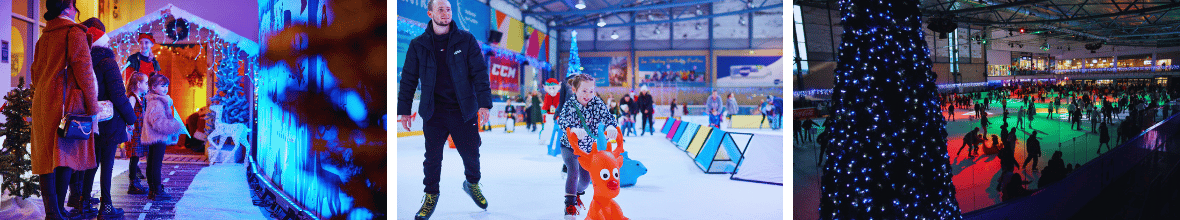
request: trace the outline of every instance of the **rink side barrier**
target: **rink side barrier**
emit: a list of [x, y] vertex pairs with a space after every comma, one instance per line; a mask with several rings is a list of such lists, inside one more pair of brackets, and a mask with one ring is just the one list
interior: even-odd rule
[[[782, 185], [782, 168], [781, 147], [772, 146], [777, 139], [777, 146], [781, 146], [782, 136], [761, 135], [749, 133], [729, 132], [719, 129], [677, 119], [667, 119], [661, 131], [666, 134], [666, 138], [684, 152], [705, 174], [731, 174], [731, 179], [745, 181], [778, 185]], [[745, 155], [753, 142], [769, 146], [765, 148], [769, 151], [780, 150], [777, 154], [773, 152], [759, 152], [760, 155]], [[747, 166], [743, 171], [743, 163], [756, 165]], [[745, 161], [749, 158], [755, 159], [749, 162]]]
[[729, 127], [732, 128], [760, 128], [758, 127], [769, 128], [770, 126], [770, 119], [763, 120], [763, 115], [733, 115], [730, 120]]
[[1114, 182], [1142, 162], [1153, 163], [1147, 159], [1169, 151], [1174, 151], [1178, 142], [1175, 133], [1180, 132], [1180, 115], [1172, 115], [1171, 117], [1150, 127], [1125, 143], [1117, 146], [1085, 164], [1054, 184], [1039, 189], [1029, 196], [996, 204], [988, 207], [963, 214], [963, 219], [1052, 219], [1073, 217]]
[[[504, 128], [506, 121], [506, 115], [504, 110], [507, 105], [506, 102], [493, 102], [493, 109], [489, 109], [489, 114], [491, 117], [489, 122], [492, 126], [493, 130], [497, 128]], [[424, 122], [421, 117], [416, 115], [411, 125], [410, 130], [406, 130], [402, 128], [400, 123], [394, 123], [397, 138], [423, 135], [422, 130], [422, 125]], [[526, 124], [523, 119], [523, 113], [518, 113], [518, 115], [516, 126], [525, 126]], [[667, 119], [667, 113], [659, 114], [657, 110], [657, 114], [653, 116], [653, 120]], [[411, 109], [416, 112], [418, 109], [419, 100], [414, 100]], [[520, 103], [514, 103], [514, 105], [519, 110], [523, 110], [526, 106]], [[552, 123], [551, 115], [544, 114], [544, 116], [549, 123]]]
[[[321, 217], [310, 212], [307, 208], [292, 200], [292, 198], [280, 189], [275, 186], [270, 178], [263, 175], [256, 170], [258, 165], [252, 156], [246, 155], [247, 175], [247, 181], [252, 193], [253, 204], [267, 210], [270, 217], [277, 219], [321, 219]], [[279, 216], [281, 212], [282, 216]]]

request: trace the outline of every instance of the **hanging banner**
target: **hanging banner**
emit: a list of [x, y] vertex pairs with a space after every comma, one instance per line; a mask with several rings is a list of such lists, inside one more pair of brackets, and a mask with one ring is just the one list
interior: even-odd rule
[[717, 56], [717, 63], [715, 87], [779, 87], [783, 86], [783, 71], [785, 59], [780, 56]]
[[628, 69], [629, 61], [627, 57], [581, 57], [582, 66], [584, 67], [583, 73], [589, 74], [595, 77], [596, 81], [596, 86], [601, 87], [630, 87], [629, 68]]
[[662, 56], [660, 57], [639, 57], [637, 67], [636, 80], [637, 85], [642, 85], [666, 87], [679, 86], [706, 86], [706, 75], [705, 56]]
[[513, 51], [520, 54], [524, 48], [524, 39], [523, 30], [525, 26], [522, 22], [516, 19], [509, 17], [505, 13], [498, 11], [495, 12], [496, 30], [503, 33], [499, 45], [505, 48]]
[[519, 92], [519, 79], [518, 75], [519, 73], [518, 62], [508, 57], [498, 56], [492, 56], [490, 59], [489, 74], [492, 93], [495, 95], [513, 95]]
[[549, 36], [537, 30], [530, 26], [526, 26], [526, 33], [531, 33], [525, 37], [527, 42], [523, 50], [525, 55], [539, 60], [546, 60], [548, 52], [548, 44]]

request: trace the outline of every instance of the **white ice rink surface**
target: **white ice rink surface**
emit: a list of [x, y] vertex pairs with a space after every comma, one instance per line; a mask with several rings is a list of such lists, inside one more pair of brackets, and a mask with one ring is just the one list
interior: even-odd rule
[[[638, 220], [655, 219], [783, 219], [783, 186], [730, 180], [730, 174], [704, 174], [686, 154], [664, 138], [662, 133], [657, 136], [627, 137], [624, 147], [631, 158], [642, 162], [650, 171], [639, 178], [635, 186], [624, 188], [616, 199], [627, 218]], [[480, 134], [483, 140], [480, 150], [481, 158], [482, 190], [490, 205], [486, 211], [479, 208], [460, 188], [464, 179], [462, 162], [456, 149], [445, 148], [438, 205], [431, 219], [563, 219], [565, 175], [560, 172], [563, 164], [560, 156], [554, 157], [546, 155], [546, 148], [538, 143], [538, 134], [526, 131], [525, 126], [518, 126], [515, 133], [504, 133], [502, 128]], [[420, 207], [423, 195], [424, 136], [397, 137], [397, 208], [396, 219], [412, 219]], [[593, 192], [593, 187], [589, 187], [583, 200], [588, 208]], [[582, 210], [577, 219], [584, 219], [586, 210]], [[660, 127], [665, 121], [658, 120], [654, 124]]]

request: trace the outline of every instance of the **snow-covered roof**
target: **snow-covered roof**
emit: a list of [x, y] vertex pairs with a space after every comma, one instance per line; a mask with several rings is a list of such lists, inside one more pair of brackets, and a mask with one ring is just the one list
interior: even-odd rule
[[[260, 51], [259, 45], [255, 42], [241, 36], [217, 24], [201, 18], [171, 4], [169, 4], [151, 13], [147, 13], [142, 17], [130, 22], [115, 30], [106, 34], [110, 36], [117, 36], [123, 34], [134, 34], [140, 32], [139, 27], [152, 22], [157, 22], [165, 16], [159, 16], [167, 14], [177, 18], [184, 18], [190, 25], [202, 27], [213, 31], [220, 38], [226, 42], [233, 44], [246, 53], [251, 57], [256, 57]], [[196, 33], [195, 29], [189, 33]]]

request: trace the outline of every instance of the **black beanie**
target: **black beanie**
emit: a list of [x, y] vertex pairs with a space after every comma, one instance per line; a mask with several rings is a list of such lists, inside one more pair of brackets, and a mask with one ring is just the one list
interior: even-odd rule
[[66, 1], [74, 1], [72, 0], [45, 0], [46, 11], [43, 16], [46, 21], [52, 20], [60, 16], [61, 14], [67, 6]]

